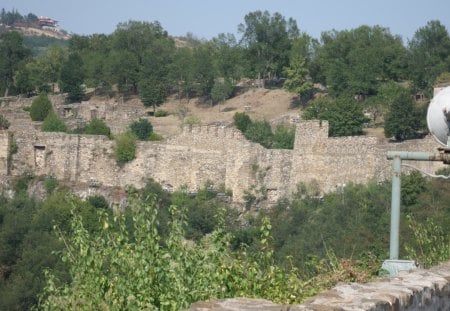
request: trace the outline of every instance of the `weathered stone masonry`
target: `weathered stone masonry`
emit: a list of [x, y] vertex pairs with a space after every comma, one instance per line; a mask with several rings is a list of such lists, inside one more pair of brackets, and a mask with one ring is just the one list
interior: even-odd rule
[[[239, 131], [232, 127], [218, 126], [205, 126], [185, 127], [179, 135], [171, 138], [164, 142], [139, 142], [136, 159], [122, 166], [117, 165], [113, 155], [114, 142], [103, 136], [56, 133], [45, 133], [29, 128], [23, 130], [19, 127], [0, 133], [0, 174], [18, 176], [28, 172], [38, 175], [53, 176], [58, 179], [77, 184], [89, 184], [93, 182], [106, 187], [124, 187], [132, 185], [138, 188], [143, 187], [149, 178], [153, 178], [169, 190], [185, 186], [194, 191], [209, 181], [216, 186], [222, 185], [233, 192], [233, 201], [242, 201], [245, 190], [254, 185], [264, 188], [269, 199], [273, 201], [294, 191], [298, 182], [309, 183], [315, 180], [323, 192], [334, 191], [339, 184], [348, 183], [364, 183], [372, 179], [379, 180], [390, 178], [391, 164], [386, 158], [386, 150], [436, 151], [437, 143], [429, 137], [423, 139], [394, 144], [384, 144], [375, 138], [366, 136], [333, 138], [328, 138], [328, 122], [307, 121], [297, 124], [294, 150], [282, 150], [266, 149], [258, 144], [247, 141]], [[416, 162], [415, 165], [432, 174], [443, 165], [435, 162]], [[17, 153], [8, 158], [8, 141], [12, 135], [18, 147]]]

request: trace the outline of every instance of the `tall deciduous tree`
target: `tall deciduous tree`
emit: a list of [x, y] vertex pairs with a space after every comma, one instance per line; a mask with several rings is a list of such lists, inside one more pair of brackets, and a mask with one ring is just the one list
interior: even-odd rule
[[436, 20], [428, 22], [426, 26], [418, 29], [412, 39], [409, 43], [410, 59], [409, 67], [411, 71], [411, 78], [416, 88], [426, 91], [431, 95], [431, 89], [437, 77], [442, 73], [450, 70], [450, 37], [448, 32], [444, 25]]
[[251, 65], [251, 71], [259, 78], [271, 78], [280, 75], [284, 67], [288, 65], [288, 55], [291, 45], [290, 36], [294, 36], [299, 32], [295, 21], [291, 18], [288, 23], [281, 14], [275, 12], [272, 16], [268, 11], [256, 11], [248, 14], [244, 17], [244, 23], [239, 25], [239, 31], [242, 35], [241, 42], [246, 49], [247, 53], [247, 60]]
[[392, 98], [392, 102], [388, 112], [385, 117], [384, 133], [386, 137], [395, 137], [396, 140], [403, 140], [413, 138], [417, 135], [418, 129], [419, 131], [424, 123], [420, 121], [426, 117], [420, 115], [420, 110], [416, 107], [415, 103], [407, 89], [397, 91], [396, 96]]
[[402, 80], [405, 76], [406, 58], [406, 50], [399, 36], [393, 36], [388, 29], [377, 26], [372, 27], [366, 26], [362, 26], [352, 30], [338, 31], [335, 30], [323, 33], [321, 38], [323, 43], [322, 47], [318, 50], [317, 63], [320, 67], [321, 74], [315, 75], [323, 79], [321, 82], [325, 83], [335, 95], [339, 95], [347, 93], [353, 95], [357, 94], [362, 95], [372, 95], [376, 93], [377, 87], [381, 82]]
[[6, 32], [0, 34], [0, 91], [3, 92], [4, 96], [8, 96], [10, 88], [13, 84], [13, 79], [15, 74], [18, 69], [21, 62], [31, 55], [31, 52], [23, 46], [23, 37], [17, 32]]
[[71, 53], [68, 58], [63, 64], [61, 69], [60, 78], [59, 82], [61, 91], [68, 93], [68, 97], [71, 101], [75, 101], [80, 100], [83, 96], [84, 92], [82, 84], [84, 79], [83, 64], [81, 57], [78, 53]]

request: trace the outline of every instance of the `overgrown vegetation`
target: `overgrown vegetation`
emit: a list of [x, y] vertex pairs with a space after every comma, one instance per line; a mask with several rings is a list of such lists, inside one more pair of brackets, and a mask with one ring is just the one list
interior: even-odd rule
[[43, 132], [66, 132], [67, 128], [63, 120], [62, 120], [55, 114], [53, 110], [51, 110], [45, 118], [41, 128]]
[[115, 143], [114, 152], [115, 158], [119, 163], [123, 163], [128, 162], [134, 159], [136, 155], [136, 150], [137, 146], [136, 142], [137, 138], [133, 133], [129, 132], [125, 132], [120, 134], [115, 137]]
[[130, 124], [129, 128], [132, 133], [140, 140], [144, 140], [142, 141], [148, 140], [153, 132], [153, 127], [151, 123], [146, 119], [140, 119]]
[[32, 101], [32, 104], [30, 108], [30, 116], [33, 121], [42, 121], [46, 118], [49, 113], [49, 112], [53, 110], [51, 102], [46, 93], [42, 93]]
[[275, 132], [272, 131], [272, 128], [269, 122], [265, 120], [259, 121], [260, 120], [252, 121], [251, 118], [245, 113], [236, 112], [233, 118], [234, 124], [243, 134], [249, 140], [260, 144], [266, 148], [283, 149], [293, 149], [295, 137], [295, 128], [292, 126], [287, 126], [279, 123], [276, 127]]
[[82, 132], [85, 134], [94, 135], [104, 135], [108, 137], [109, 138], [111, 138], [111, 131], [109, 127], [107, 125], [102, 119], [94, 118], [87, 125], [83, 130]]
[[[0, 196], [0, 297], [0, 309], [28, 309], [37, 303], [37, 294], [46, 286], [40, 303], [53, 309], [65, 309], [70, 302], [78, 308], [96, 309], [114, 304], [122, 309], [151, 304], [161, 309], [186, 308], [192, 301], [234, 296], [261, 297], [285, 303], [297, 302], [339, 282], [361, 282], [376, 276], [381, 268], [381, 262], [388, 258], [389, 238], [390, 183], [370, 183], [366, 185], [348, 185], [322, 197], [318, 196], [314, 184], [300, 185], [293, 197], [282, 200], [271, 209], [243, 216], [229, 206], [217, 193], [226, 191], [209, 184], [194, 194], [183, 188], [171, 193], [165, 192], [157, 182], [149, 181], [143, 190], [129, 189], [131, 204], [125, 211], [114, 215], [103, 197], [91, 197], [82, 202], [61, 187], [56, 187], [51, 177], [47, 178], [49, 196], [42, 202], [27, 196], [26, 190], [33, 177], [27, 175], [15, 183], [16, 196], [12, 199]], [[450, 182], [446, 180], [426, 179], [417, 173], [402, 177], [401, 237], [400, 257], [416, 260], [426, 268], [449, 258], [449, 233], [447, 227], [450, 217], [448, 206]]]

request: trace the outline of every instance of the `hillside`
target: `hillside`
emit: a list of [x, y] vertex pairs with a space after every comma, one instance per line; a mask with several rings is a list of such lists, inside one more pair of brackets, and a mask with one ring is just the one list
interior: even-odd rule
[[235, 112], [246, 112], [253, 119], [265, 119], [269, 121], [276, 121], [286, 117], [297, 117], [300, 111], [292, 105], [295, 98], [291, 93], [281, 89], [269, 89], [255, 88], [242, 93], [228, 100], [221, 104], [213, 106], [206, 104], [200, 104], [198, 99], [192, 99], [188, 104], [186, 100], [181, 101], [174, 97], [170, 97], [159, 109], [167, 111], [171, 114], [163, 118], [158, 118], [152, 117], [151, 121], [157, 131], [165, 136], [171, 136], [180, 130], [180, 109], [187, 109], [187, 118], [195, 119], [203, 124], [222, 123], [232, 123]]

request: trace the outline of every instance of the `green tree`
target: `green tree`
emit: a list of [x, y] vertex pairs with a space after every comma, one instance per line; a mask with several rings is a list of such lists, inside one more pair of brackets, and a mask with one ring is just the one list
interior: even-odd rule
[[426, 91], [430, 96], [431, 94], [432, 86], [438, 76], [444, 72], [449, 71], [450, 63], [448, 56], [450, 53], [450, 37], [448, 31], [440, 21], [433, 20], [428, 22], [426, 26], [418, 29], [409, 43], [408, 46], [410, 54], [409, 57], [410, 62], [409, 66], [411, 78], [415, 87], [420, 90]]
[[91, 120], [83, 131], [84, 134], [95, 135], [104, 135], [109, 137], [110, 139], [111, 135], [111, 130], [103, 120], [96, 118], [95, 118]]
[[212, 39], [212, 43], [214, 44], [213, 50], [214, 56], [213, 60], [214, 66], [217, 70], [217, 75], [229, 81], [234, 82], [239, 80], [242, 76], [244, 72], [244, 66], [243, 61], [244, 49], [240, 47], [234, 35], [221, 33], [217, 37]]
[[43, 132], [66, 132], [67, 128], [63, 120], [62, 120], [57, 116], [53, 110], [51, 110], [45, 118], [41, 128]]
[[84, 76], [83, 67], [83, 63], [82, 59], [78, 53], [71, 53], [66, 61], [62, 64], [59, 83], [61, 91], [68, 93], [68, 99], [71, 101], [79, 101], [83, 97], [84, 93], [83, 86]]
[[26, 60], [31, 54], [31, 52], [23, 46], [23, 37], [17, 32], [14, 31], [10, 32], [6, 32], [0, 33], [0, 90], [4, 95], [8, 97], [10, 89], [13, 85], [14, 81], [14, 77], [22, 62]]
[[317, 58], [315, 62], [320, 68], [321, 74], [315, 72], [315, 76], [324, 79], [321, 82], [327, 85], [335, 96], [339, 96], [345, 94], [355, 95], [356, 94], [365, 96], [370, 95], [374, 95], [379, 84], [388, 81], [399, 81], [405, 78], [406, 74], [406, 50], [400, 37], [392, 35], [388, 29], [377, 26], [361, 26], [355, 29], [340, 31], [335, 30], [322, 33], [321, 38], [323, 44], [317, 51]]
[[166, 85], [161, 81], [156, 78], [147, 78], [139, 81], [138, 87], [139, 91], [139, 95], [141, 100], [145, 106], [152, 106], [154, 114], [156, 111], [156, 107], [157, 107], [163, 104], [166, 98]]
[[135, 135], [129, 132], [124, 133], [120, 134], [115, 137], [115, 145], [114, 152], [116, 160], [121, 163], [128, 162], [132, 160], [136, 157], [136, 148], [137, 150], [136, 140], [137, 140]]
[[26, 64], [22, 64], [15, 74], [14, 79], [14, 85], [16, 89], [19, 94], [25, 94], [29, 96], [35, 89], [31, 76], [31, 72], [29, 68]]
[[285, 68], [286, 75], [286, 79], [284, 83], [283, 88], [298, 95], [303, 102], [305, 102], [311, 98], [313, 89], [313, 84], [309, 76], [309, 72], [305, 65], [305, 59], [301, 58], [293, 58], [290, 62], [290, 67]]
[[233, 87], [230, 81], [226, 80], [222, 81], [218, 80], [216, 80], [211, 90], [211, 99], [216, 103], [220, 103], [224, 101], [230, 97], [232, 93], [233, 89]]
[[153, 127], [151, 123], [146, 119], [144, 119], [140, 118], [138, 121], [134, 121], [129, 127], [130, 131], [140, 140], [148, 140], [150, 136], [153, 131]]
[[422, 124], [421, 119], [426, 117], [420, 115], [418, 109], [415, 104], [414, 100], [406, 89], [399, 92], [394, 98], [385, 117], [384, 132], [386, 137], [393, 137], [397, 140], [403, 140], [416, 137], [417, 133], [421, 127]]
[[335, 99], [328, 97], [320, 98], [313, 101], [311, 105], [305, 110], [302, 116], [305, 119], [311, 119], [328, 120], [329, 124], [329, 136], [346, 136], [361, 135], [364, 124], [367, 120], [363, 113], [361, 104], [354, 99], [349, 97], [342, 97]]
[[195, 79], [195, 90], [198, 96], [210, 96], [214, 83], [214, 79], [216, 75], [216, 72], [214, 67], [213, 54], [214, 49], [211, 43], [207, 42], [200, 45], [196, 47], [193, 51], [193, 72]]
[[32, 120], [35, 121], [42, 121], [46, 118], [49, 113], [49, 112], [53, 110], [51, 102], [46, 93], [41, 93], [39, 96], [34, 99], [30, 108], [30, 115]]
[[190, 99], [194, 92], [195, 87], [195, 77], [194, 68], [193, 53], [192, 49], [184, 47], [176, 49], [172, 62], [169, 68], [169, 78], [172, 83], [176, 88], [178, 95], [179, 99], [186, 98], [188, 103]]
[[289, 52], [291, 48], [290, 36], [295, 36], [298, 31], [297, 23], [291, 18], [288, 23], [280, 13], [275, 13], [272, 15], [267, 11], [256, 11], [247, 14], [244, 18], [244, 23], [239, 25], [239, 32], [242, 34], [241, 43], [245, 48], [247, 53], [246, 60], [250, 64], [253, 75], [259, 78], [269, 78], [278, 77], [282, 72], [283, 68], [288, 67]]

